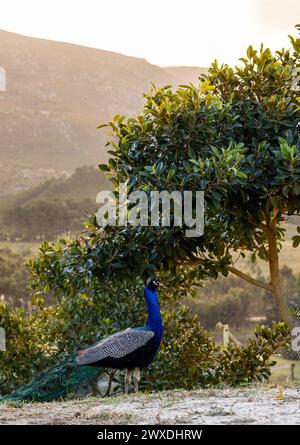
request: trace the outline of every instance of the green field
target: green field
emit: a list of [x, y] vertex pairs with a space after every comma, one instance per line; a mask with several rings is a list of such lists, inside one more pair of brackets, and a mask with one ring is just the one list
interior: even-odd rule
[[[294, 383], [298, 385], [300, 384], [300, 361], [287, 360], [277, 355], [273, 355], [273, 359], [277, 362], [275, 366], [271, 368], [272, 375], [271, 373], [270, 383], [287, 384]], [[291, 380], [291, 364], [294, 363], [295, 367], [294, 371], [295, 379], [293, 383]]]

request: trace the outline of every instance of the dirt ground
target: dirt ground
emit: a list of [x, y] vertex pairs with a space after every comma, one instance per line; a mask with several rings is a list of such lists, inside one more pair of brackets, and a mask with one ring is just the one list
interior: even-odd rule
[[218, 424], [300, 424], [300, 388], [289, 388], [281, 391], [277, 388], [259, 387], [252, 387], [233, 389], [211, 389], [188, 391], [170, 391], [147, 395], [132, 394], [127, 396], [123, 395], [106, 399], [91, 398], [80, 400], [56, 403], [30, 404], [21, 404], [9, 403], [0, 405], [0, 424], [107, 424], [193, 424], [197, 425]]

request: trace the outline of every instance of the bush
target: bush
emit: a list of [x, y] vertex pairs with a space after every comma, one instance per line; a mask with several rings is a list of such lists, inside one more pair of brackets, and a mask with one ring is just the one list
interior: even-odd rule
[[218, 364], [216, 368], [215, 382], [223, 382], [230, 385], [236, 385], [258, 381], [268, 380], [270, 374], [270, 367], [276, 364], [276, 361], [272, 360], [271, 355], [283, 348], [289, 347], [290, 341], [290, 333], [289, 329], [285, 323], [273, 323], [271, 328], [264, 326], [258, 326], [254, 333], [254, 338], [249, 340], [244, 346], [230, 345], [223, 349], [217, 360]]
[[144, 371], [144, 381], [146, 389], [167, 389], [182, 388], [189, 389], [197, 385], [202, 385], [206, 384], [209, 373], [215, 362], [215, 355], [219, 348], [207, 331], [203, 330], [197, 315], [192, 315], [186, 306], [182, 306], [172, 310], [168, 310], [163, 313], [164, 334], [160, 352], [158, 358], [149, 369]]
[[119, 283], [103, 285], [102, 290], [95, 293], [82, 292], [70, 297], [66, 296], [60, 299], [59, 303], [47, 306], [44, 299], [40, 294], [34, 297], [29, 311], [24, 308], [10, 307], [6, 302], [0, 302], [0, 326], [6, 330], [7, 352], [0, 351], [0, 393], [6, 394], [29, 381], [47, 367], [52, 365], [68, 354], [97, 341], [103, 337], [131, 325], [144, 324], [144, 315], [145, 311], [143, 299], [140, 297], [143, 287], [141, 282], [120, 289]]
[[272, 354], [288, 346], [290, 342], [290, 330], [284, 323], [273, 323], [271, 328], [259, 326], [255, 329], [254, 338], [248, 340], [246, 344], [241, 346], [231, 344], [226, 347], [222, 347], [216, 344], [212, 337], [201, 326], [200, 321], [197, 315], [191, 315], [187, 307], [182, 307], [172, 311], [165, 312], [163, 316], [165, 329], [162, 346], [158, 358], [144, 374], [143, 384], [146, 389], [172, 389], [177, 388], [190, 389], [201, 386], [214, 385], [222, 383], [233, 386], [257, 381], [269, 380], [270, 369], [276, 362], [271, 359]]
[[[6, 351], [0, 351], [0, 394], [5, 394], [9, 393], [17, 387], [26, 383], [41, 371], [55, 362], [58, 353], [55, 340], [55, 337], [59, 335], [59, 327], [60, 323], [59, 318], [60, 311], [58, 306], [46, 307], [36, 313], [29, 314], [24, 308], [10, 308], [7, 303], [0, 302], [0, 326], [5, 329], [6, 335]], [[55, 325], [55, 329], [50, 329], [51, 325]]]
[[[46, 368], [61, 360], [64, 356], [98, 340], [102, 337], [129, 326], [142, 325], [145, 321], [145, 307], [142, 295], [143, 284], [139, 282], [128, 283], [121, 289], [119, 283], [106, 283], [101, 290], [78, 293], [71, 298], [67, 295], [57, 304], [46, 306], [42, 296], [36, 296], [33, 300], [30, 313], [23, 308], [11, 308], [5, 303], [0, 303], [0, 326], [5, 328], [7, 336], [7, 351], [0, 353], [0, 393], [6, 394], [26, 383]], [[147, 390], [156, 389], [187, 388], [217, 384], [223, 382], [234, 385], [267, 378], [269, 374], [269, 368], [274, 362], [270, 361], [271, 354], [286, 345], [289, 339], [289, 331], [283, 323], [274, 324], [272, 329], [261, 327], [256, 330], [255, 339], [251, 340], [243, 347], [233, 346], [223, 349], [218, 346], [208, 332], [202, 329], [198, 316], [191, 314], [187, 307], [183, 307], [173, 303], [173, 309], [165, 307], [162, 312], [164, 324], [164, 333], [162, 346], [157, 358], [149, 369], [144, 371], [142, 386]]]

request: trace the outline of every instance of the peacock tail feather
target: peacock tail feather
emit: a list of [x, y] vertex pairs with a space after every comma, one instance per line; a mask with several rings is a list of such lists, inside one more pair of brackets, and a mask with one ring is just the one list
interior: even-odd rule
[[9, 395], [4, 397], [1, 401], [28, 402], [41, 402], [52, 401], [63, 397], [77, 388], [81, 383], [89, 383], [99, 376], [103, 372], [102, 368], [87, 366], [78, 366], [75, 361], [76, 355], [75, 353], [70, 355], [63, 361], [45, 371], [27, 384], [19, 388]]

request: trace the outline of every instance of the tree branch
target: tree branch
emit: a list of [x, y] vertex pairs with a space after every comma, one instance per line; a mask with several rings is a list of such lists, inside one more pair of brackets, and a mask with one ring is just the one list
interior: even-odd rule
[[[270, 284], [259, 281], [247, 274], [237, 269], [233, 266], [228, 266], [227, 269], [232, 273], [250, 283], [260, 288], [273, 292], [273, 288]], [[184, 266], [194, 266], [202, 263], [201, 259], [197, 259], [199, 260], [192, 260], [180, 263], [177, 265]]]
[[237, 276], [254, 285], [261, 288], [272, 292], [273, 289], [272, 289], [271, 285], [257, 280], [249, 275], [235, 268], [236, 267], [229, 266], [228, 269], [229, 271]]

